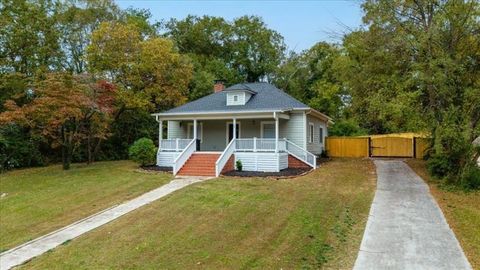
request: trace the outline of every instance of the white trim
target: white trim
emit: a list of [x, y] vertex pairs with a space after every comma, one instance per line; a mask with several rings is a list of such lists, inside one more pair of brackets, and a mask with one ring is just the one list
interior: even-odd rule
[[[229, 143], [228, 138], [228, 133], [229, 129], [228, 131], [229, 124], [232, 124], [233, 126], [233, 121], [227, 121], [226, 124], [226, 145], [230, 144]], [[238, 124], [238, 138], [236, 139], [241, 138], [241, 121], [236, 120], [236, 124]]]
[[312, 144], [313, 143], [314, 143], [315, 126], [313, 122], [309, 122], [308, 125], [308, 143]]
[[307, 113], [307, 114], [311, 114], [317, 118], [318, 118], [328, 123], [329, 122], [335, 123], [332, 120], [332, 118], [314, 109], [310, 109]]
[[264, 133], [264, 129], [263, 129], [265, 124], [271, 124], [275, 125], [275, 121], [261, 121], [260, 124], [260, 134], [261, 134], [260, 138], [264, 138], [263, 133]]
[[[179, 116], [162, 116], [162, 119], [170, 121], [191, 121], [191, 119], [204, 120], [231, 120], [232, 118], [243, 119], [259, 119], [272, 118], [272, 112], [264, 112], [262, 113], [258, 113], [238, 114], [234, 114], [208, 115], [194, 114]], [[289, 114], [277, 112], [278, 117], [284, 119], [290, 119]]]
[[[203, 122], [199, 122], [201, 123], [198, 123], [200, 127], [200, 143], [204, 142], [203, 141]], [[193, 139], [193, 135], [192, 138], [190, 138], [190, 126], [192, 126], [192, 131], [193, 129], [193, 123], [187, 123], [187, 139], [192, 139]]]
[[238, 114], [259, 113], [264, 113], [281, 112], [294, 111], [292, 110], [306, 111], [310, 109], [308, 108], [288, 108], [290, 109], [282, 110], [255, 110], [233, 111], [211, 111], [201, 112], [203, 111], [197, 112], [190, 112], [168, 113], [154, 113], [150, 115], [155, 116], [173, 116], [192, 115], [200, 115], [221, 114], [229, 115], [234, 114]]
[[304, 134], [303, 139], [303, 147], [306, 151], [307, 147], [307, 139], [308, 141], [307, 134], [308, 130], [306, 129], [308, 129], [307, 120], [307, 115], [305, 111], [303, 114], [303, 136]]
[[257, 94], [257, 92], [251, 90], [245, 89], [236, 89], [234, 90], [227, 90], [224, 92], [231, 93], [235, 93], [248, 92], [252, 94]]
[[162, 120], [158, 120], [159, 126], [159, 133], [158, 137], [159, 141], [159, 146], [160, 144], [160, 143], [163, 138], [163, 122]]

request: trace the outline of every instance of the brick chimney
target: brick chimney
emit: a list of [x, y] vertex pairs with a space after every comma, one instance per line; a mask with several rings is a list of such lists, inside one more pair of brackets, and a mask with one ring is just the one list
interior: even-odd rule
[[217, 93], [223, 91], [225, 88], [224, 82], [226, 81], [223, 80], [215, 80], [214, 83], [214, 92]]

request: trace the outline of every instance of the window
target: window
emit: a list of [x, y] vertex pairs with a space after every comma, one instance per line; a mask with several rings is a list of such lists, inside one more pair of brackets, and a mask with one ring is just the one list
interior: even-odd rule
[[309, 143], [313, 143], [314, 137], [314, 125], [313, 123], [309, 123], [309, 137], [308, 139]]
[[238, 102], [238, 95], [234, 95], [233, 97], [233, 101], [236, 102]]
[[262, 122], [261, 125], [261, 137], [264, 138], [275, 138], [275, 122], [270, 122]]
[[[203, 137], [203, 123], [197, 123], [197, 137], [202, 143]], [[187, 138], [189, 139], [193, 139], [194, 132], [193, 131], [193, 123], [188, 123]]]
[[319, 127], [319, 137], [318, 142], [321, 144], [323, 144], [323, 128], [321, 127]]

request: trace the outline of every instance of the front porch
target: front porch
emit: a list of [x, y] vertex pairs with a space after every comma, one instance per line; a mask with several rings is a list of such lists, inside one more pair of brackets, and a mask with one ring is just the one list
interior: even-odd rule
[[[157, 117], [159, 124], [159, 147], [157, 155], [157, 166], [172, 167], [174, 174], [187, 172], [191, 174], [195, 171], [191, 166], [196, 166], [199, 173], [211, 174], [217, 176], [228, 170], [234, 170], [237, 160], [242, 163], [243, 170], [251, 171], [277, 172], [287, 168], [292, 157], [311, 167], [316, 168], [316, 157], [294, 142], [286, 138], [290, 129], [288, 125], [288, 115], [272, 113], [271, 118], [259, 117], [260, 115], [233, 117], [229, 119], [164, 119]], [[163, 122], [167, 122], [166, 127]]]

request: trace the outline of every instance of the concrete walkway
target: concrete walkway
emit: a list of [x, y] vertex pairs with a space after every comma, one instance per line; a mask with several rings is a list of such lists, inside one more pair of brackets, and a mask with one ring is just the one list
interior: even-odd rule
[[354, 268], [355, 270], [374, 269], [457, 269], [472, 269], [463, 252], [455, 236], [446, 221], [439, 207], [429, 191], [428, 185], [403, 162], [399, 160], [375, 160], [378, 175], [377, 190], [372, 205], [358, 256]]
[[138, 208], [161, 198], [173, 192], [191, 184], [212, 178], [210, 177], [179, 177], [167, 184], [122, 204], [115, 206], [76, 222], [53, 232], [33, 240], [0, 254], [0, 270], [6, 270], [21, 264], [54, 248], [65, 242], [103, 225], [118, 218], [123, 215], [128, 213]]

